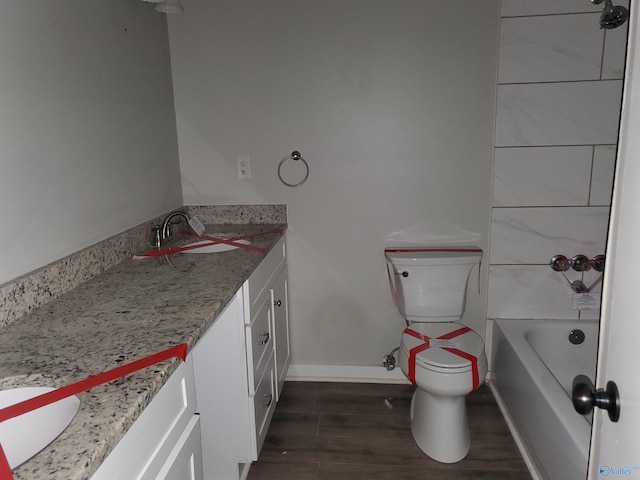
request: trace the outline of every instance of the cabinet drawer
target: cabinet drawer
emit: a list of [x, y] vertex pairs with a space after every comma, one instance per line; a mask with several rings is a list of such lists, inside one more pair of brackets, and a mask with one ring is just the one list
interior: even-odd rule
[[254, 405], [257, 451], [258, 456], [264, 441], [270, 421], [276, 406], [276, 378], [274, 356], [270, 355], [266, 367], [259, 381], [253, 401]]
[[247, 363], [249, 382], [249, 394], [255, 393], [260, 376], [265, 364], [268, 360], [273, 349], [274, 338], [273, 335], [273, 324], [271, 318], [272, 314], [271, 303], [271, 297], [267, 296], [264, 300], [253, 319], [252, 324], [246, 327], [247, 357], [248, 355]]

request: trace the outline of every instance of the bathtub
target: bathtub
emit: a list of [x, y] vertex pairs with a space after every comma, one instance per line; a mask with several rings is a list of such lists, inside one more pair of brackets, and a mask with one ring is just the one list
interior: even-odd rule
[[[493, 362], [491, 386], [524, 453], [534, 477], [549, 480], [582, 480], [586, 478], [591, 428], [591, 416], [580, 415], [574, 410], [570, 397], [573, 378], [582, 373], [595, 380], [596, 360], [598, 336], [598, 320], [546, 320], [496, 320], [493, 333]], [[585, 334], [585, 341], [579, 345], [569, 343], [569, 331], [580, 328]]]

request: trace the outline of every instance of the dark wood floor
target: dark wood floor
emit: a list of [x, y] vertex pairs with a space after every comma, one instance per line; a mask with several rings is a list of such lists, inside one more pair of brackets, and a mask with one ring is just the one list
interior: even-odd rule
[[[433, 461], [416, 447], [410, 432], [409, 410], [413, 387], [406, 385], [300, 382], [287, 382], [277, 407], [258, 461], [253, 463], [247, 480], [480, 480], [532, 480], [489, 388], [484, 386], [466, 398], [471, 434], [471, 448], [467, 458], [455, 464], [444, 464]], [[391, 408], [384, 402], [388, 397]]]

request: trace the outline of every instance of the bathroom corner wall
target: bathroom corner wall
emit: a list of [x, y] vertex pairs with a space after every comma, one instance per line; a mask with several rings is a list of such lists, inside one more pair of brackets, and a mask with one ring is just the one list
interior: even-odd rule
[[[53, 2], [34, 0], [0, 0], [0, 204], [3, 208], [0, 235], [0, 285], [127, 230], [183, 204], [182, 200], [166, 18], [147, 3], [127, 0], [57, 0]], [[12, 308], [4, 299], [0, 293], [0, 308]]]
[[[592, 256], [604, 253], [617, 140], [626, 42], [626, 25], [614, 30], [604, 30], [599, 27], [600, 8], [585, 0], [541, 1], [503, 0], [502, 4], [497, 101], [488, 302], [488, 318], [598, 318], [599, 311], [574, 311], [568, 281], [548, 266], [550, 258], [555, 254]], [[596, 271], [584, 273], [584, 282], [588, 287], [599, 277]], [[566, 275], [571, 280], [581, 278], [582, 274], [570, 270]]]
[[[499, 15], [499, 0], [350, 0], [296, 1], [268, 0], [183, 0], [185, 12], [168, 18], [183, 193], [185, 205], [287, 204], [292, 365], [322, 369], [324, 378], [332, 378], [347, 367], [369, 367], [386, 376], [380, 359], [397, 345], [405, 323], [394, 306], [389, 289], [383, 251], [391, 234], [420, 231], [435, 239], [470, 232], [486, 252], [488, 248]], [[309, 180], [298, 188], [288, 188], [277, 179], [278, 164], [294, 150], [299, 150], [310, 166]], [[465, 321], [483, 333], [486, 308], [486, 266], [483, 262], [479, 295], [476, 274], [472, 279]], [[251, 157], [251, 180], [237, 179], [236, 157]], [[286, 162], [281, 173], [290, 183], [300, 179], [295, 162]], [[456, 21], [442, 22], [442, 11]], [[349, 378], [363, 378], [359, 371]]]

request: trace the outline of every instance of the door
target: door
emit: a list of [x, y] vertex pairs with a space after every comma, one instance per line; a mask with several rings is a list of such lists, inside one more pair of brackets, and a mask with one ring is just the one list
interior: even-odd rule
[[612, 422], [605, 410], [596, 408], [594, 412], [588, 479], [615, 478], [640, 479], [640, 375], [638, 371], [640, 348], [640, 311], [638, 303], [640, 288], [640, 68], [639, 8], [632, 8], [629, 29], [629, 42], [617, 165], [608, 241], [604, 288], [596, 385], [597, 389], [604, 389], [608, 381], [616, 382], [620, 396], [620, 416], [618, 422]]

